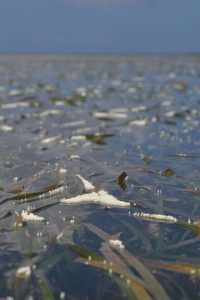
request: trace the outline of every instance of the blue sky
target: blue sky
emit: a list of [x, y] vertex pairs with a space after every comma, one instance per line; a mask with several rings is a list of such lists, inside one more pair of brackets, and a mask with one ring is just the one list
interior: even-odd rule
[[200, 0], [0, 0], [0, 52], [26, 52], [39, 53], [43, 52], [56, 53], [78, 52], [83, 53], [135, 53], [148, 52], [152, 53], [167, 52], [200, 52]]

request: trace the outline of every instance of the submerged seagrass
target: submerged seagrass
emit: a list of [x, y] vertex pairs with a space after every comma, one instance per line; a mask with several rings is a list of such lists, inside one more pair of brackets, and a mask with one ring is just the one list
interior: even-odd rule
[[0, 165], [1, 169], [0, 188], [0, 299], [103, 299], [108, 300], [135, 299], [139, 300], [198, 299], [200, 291], [199, 284], [200, 269], [199, 258], [200, 228], [199, 183], [200, 174], [199, 167], [200, 88], [199, 81], [200, 59], [199, 55], [173, 56], [135, 56], [27, 55], [0, 55]]

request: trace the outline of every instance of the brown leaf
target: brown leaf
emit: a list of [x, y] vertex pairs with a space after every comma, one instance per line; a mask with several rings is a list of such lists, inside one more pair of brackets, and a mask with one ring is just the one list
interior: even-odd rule
[[117, 179], [118, 184], [123, 190], [127, 188], [126, 181], [125, 181], [127, 177], [128, 176], [126, 172], [123, 171], [119, 176]]

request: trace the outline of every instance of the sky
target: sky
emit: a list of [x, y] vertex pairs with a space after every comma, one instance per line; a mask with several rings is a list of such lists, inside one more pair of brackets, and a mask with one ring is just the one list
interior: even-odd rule
[[200, 52], [200, 0], [0, 0], [0, 52], [5, 53], [189, 53]]

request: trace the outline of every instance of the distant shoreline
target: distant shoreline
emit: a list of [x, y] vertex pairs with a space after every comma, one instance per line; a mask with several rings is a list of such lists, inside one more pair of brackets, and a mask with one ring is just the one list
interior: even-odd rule
[[87, 56], [85, 57], [91, 56], [95, 56], [93, 57], [100, 56], [127, 56], [161, 56], [159, 57], [166, 56], [173, 56], [171, 57], [178, 56], [200, 56], [200, 52], [126, 52], [120, 52], [92, 52], [56, 52], [58, 53], [50, 52], [0, 52], [0, 56]]

